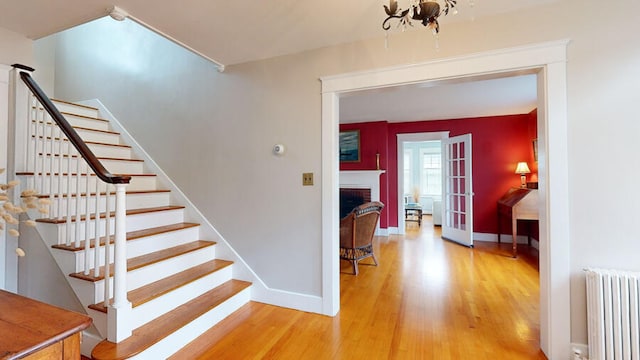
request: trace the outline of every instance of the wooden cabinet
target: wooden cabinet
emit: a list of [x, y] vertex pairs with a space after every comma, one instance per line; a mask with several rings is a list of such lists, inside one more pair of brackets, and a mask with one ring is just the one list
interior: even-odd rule
[[517, 224], [518, 220], [539, 220], [538, 201], [538, 190], [526, 188], [510, 188], [498, 201], [498, 243], [501, 239], [501, 222], [502, 217], [507, 217], [511, 219], [512, 227], [512, 256], [517, 257]]
[[88, 316], [60, 308], [5, 291], [0, 290], [0, 359], [19, 359], [38, 360], [43, 359], [80, 360], [80, 349], [81, 331], [90, 326], [92, 321]]

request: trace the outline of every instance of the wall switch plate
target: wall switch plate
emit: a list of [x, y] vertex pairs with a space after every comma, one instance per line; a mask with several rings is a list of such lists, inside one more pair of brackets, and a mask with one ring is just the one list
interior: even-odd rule
[[313, 184], [313, 173], [303, 173], [302, 176], [302, 182], [303, 186], [312, 186]]

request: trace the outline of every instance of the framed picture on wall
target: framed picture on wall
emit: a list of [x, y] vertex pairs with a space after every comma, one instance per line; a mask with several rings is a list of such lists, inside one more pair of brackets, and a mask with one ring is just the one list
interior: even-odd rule
[[341, 162], [360, 162], [360, 130], [350, 130], [348, 131], [341, 131], [339, 134], [339, 158]]

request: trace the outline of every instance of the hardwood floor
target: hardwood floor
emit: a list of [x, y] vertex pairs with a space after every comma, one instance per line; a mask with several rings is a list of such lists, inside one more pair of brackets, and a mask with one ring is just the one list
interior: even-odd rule
[[471, 249], [440, 239], [440, 227], [433, 227], [429, 216], [425, 216], [422, 228], [410, 223], [406, 236], [377, 237], [374, 243], [379, 263], [378, 267], [361, 264], [359, 277], [349, 274], [351, 267], [347, 262], [342, 263], [341, 286], [341, 312], [334, 318], [251, 302], [213, 328], [175, 355], [171, 359], [472, 359], [547, 359], [539, 349], [539, 282], [537, 250], [520, 245], [518, 260], [510, 257], [510, 244], [503, 244], [476, 242], [475, 248]]

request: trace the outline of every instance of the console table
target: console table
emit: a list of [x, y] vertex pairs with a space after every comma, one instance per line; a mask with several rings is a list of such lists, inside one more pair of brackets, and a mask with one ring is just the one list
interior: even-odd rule
[[538, 190], [526, 188], [510, 188], [498, 201], [498, 241], [500, 244], [501, 236], [501, 216], [505, 216], [511, 219], [512, 225], [512, 256], [517, 257], [517, 220], [539, 220], [538, 205]]
[[92, 325], [92, 319], [88, 316], [60, 308], [2, 290], [0, 290], [0, 359], [20, 359], [35, 360], [46, 359], [77, 360], [81, 359], [80, 350], [81, 331]]
[[411, 221], [418, 222], [418, 226], [420, 226], [422, 220], [423, 210], [421, 205], [417, 203], [408, 203], [410, 204], [405, 204], [405, 221]]

